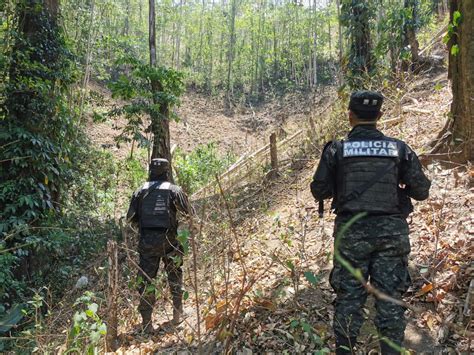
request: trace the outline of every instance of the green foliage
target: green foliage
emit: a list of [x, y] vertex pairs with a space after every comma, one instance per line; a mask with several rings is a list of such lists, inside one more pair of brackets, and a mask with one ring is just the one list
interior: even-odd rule
[[456, 56], [459, 54], [460, 50], [458, 43], [457, 45], [458, 27], [459, 25], [462, 21], [462, 14], [458, 11], [454, 11], [453, 15], [452, 16], [452, 20], [453, 21], [448, 24], [448, 30], [443, 40], [446, 44], [450, 45], [450, 53], [452, 56]]
[[308, 337], [311, 342], [316, 345], [320, 349], [315, 352], [317, 354], [326, 354], [330, 353], [330, 350], [324, 346], [324, 340], [318, 334], [315, 328], [312, 326], [304, 319], [293, 319], [290, 323], [290, 328], [293, 332], [296, 341], [300, 340], [301, 336], [301, 333]]
[[138, 152], [142, 155], [135, 157], [130, 157], [126, 159], [124, 163], [125, 167], [125, 172], [126, 172], [124, 177], [126, 186], [129, 186], [132, 191], [138, 188], [143, 182], [147, 180], [148, 176], [148, 171], [142, 163], [143, 161], [147, 161], [147, 158], [142, 156], [147, 152], [145, 150], [141, 150]]
[[371, 2], [356, 0], [343, 0], [341, 11], [341, 23], [346, 29], [346, 34], [350, 36], [350, 47], [348, 55], [348, 60], [346, 77], [350, 86], [354, 88], [362, 88], [362, 80], [368, 76], [374, 69], [374, 62], [372, 48], [372, 41], [371, 30], [373, 26], [373, 20], [375, 16], [375, 5]]
[[[292, 0], [275, 2], [240, 0], [236, 3], [235, 20], [235, 45], [232, 58], [230, 87], [237, 100], [241, 95], [250, 100], [258, 100], [269, 92], [306, 89], [312, 86], [307, 76], [314, 75], [311, 65], [313, 55], [317, 61], [317, 83], [331, 83], [335, 77], [336, 47], [332, 42], [337, 28], [336, 8], [333, 1], [326, 7], [299, 6]], [[195, 89], [212, 94], [217, 94], [226, 86], [231, 38], [230, 29], [232, 10], [232, 1], [224, 2], [196, 1], [192, 2], [160, 1], [156, 3], [157, 61], [161, 66], [177, 68], [186, 74], [186, 84]], [[145, 62], [148, 58], [147, 36], [148, 30], [148, 20], [147, 7], [139, 0], [120, 1], [106, 0], [64, 0], [62, 4], [65, 28], [75, 52], [84, 66], [90, 53], [92, 77], [103, 82], [117, 81], [120, 72], [115, 69], [115, 60], [125, 55]]]
[[98, 315], [99, 306], [96, 302], [98, 298], [91, 292], [85, 292], [85, 294], [76, 300], [74, 306], [77, 310], [73, 317], [73, 325], [68, 338], [68, 348], [66, 353], [96, 354], [99, 350], [99, 344], [106, 334], [107, 330], [106, 325]]
[[[57, 196], [71, 177], [71, 159], [75, 152], [77, 126], [71, 118], [62, 93], [67, 84], [72, 82], [74, 71], [67, 51], [53, 21], [40, 8], [38, 13], [30, 14], [31, 27], [38, 29], [34, 37], [21, 32], [15, 34], [15, 46], [12, 48], [9, 79], [5, 92], [6, 100], [2, 104], [0, 111], [0, 120], [2, 127], [0, 134], [0, 145], [3, 159], [0, 171], [1, 180], [0, 197], [1, 214], [0, 233], [3, 233], [42, 217], [47, 211], [56, 207], [58, 202]], [[19, 12], [23, 11], [19, 4]]]
[[178, 233], [177, 239], [180, 244], [183, 248], [183, 251], [184, 255], [188, 255], [189, 253], [189, 248], [190, 240], [189, 242], [190, 234], [189, 230], [179, 230]]
[[215, 178], [215, 175], [221, 173], [235, 161], [236, 157], [231, 153], [221, 156], [218, 154], [216, 144], [211, 142], [206, 145], [201, 145], [189, 154], [185, 154], [182, 150], [177, 150], [174, 156], [174, 163], [177, 182], [187, 193], [191, 194]]
[[51, 296], [56, 297], [62, 295], [85, 264], [103, 247], [106, 239], [114, 232], [115, 224], [106, 217], [111, 214], [116, 188], [113, 183], [118, 168], [111, 155], [92, 148], [77, 117], [75, 108], [71, 104], [70, 87], [78, 77], [75, 61], [56, 21], [37, 1], [23, 0], [8, 5], [11, 12], [6, 23], [2, 12], [1, 18], [8, 26], [1, 26], [0, 36], [7, 44], [1, 48], [1, 65], [2, 77], [0, 101], [0, 149], [2, 158], [0, 171], [0, 320], [15, 310], [14, 304], [26, 304], [25, 310], [28, 317], [32, 317], [37, 306], [33, 289], [46, 285]]
[[351, 39], [351, 44], [348, 55], [347, 72], [348, 83], [353, 87], [361, 87], [376, 74], [392, 74], [395, 70], [399, 70], [402, 62], [409, 62], [411, 55], [407, 34], [408, 30], [418, 31], [424, 27], [431, 24], [435, 19], [431, 1], [427, 0], [394, 1], [382, 0], [377, 3], [373, 2], [356, 0], [343, 0], [341, 12], [341, 24], [345, 27], [346, 33]]
[[0, 147], [2, 154], [0, 170], [0, 235], [2, 236], [0, 262], [3, 267], [1, 277], [3, 281], [0, 302], [8, 306], [11, 300], [22, 296], [25, 290], [23, 282], [14, 276], [14, 268], [19, 267], [21, 261], [30, 255], [30, 246], [36, 243], [38, 236], [28, 234], [29, 227], [35, 223], [36, 227], [43, 219], [55, 214], [59, 211], [61, 193], [68, 186], [73, 174], [71, 160], [76, 153], [77, 135], [77, 127], [66, 104], [64, 93], [67, 85], [73, 81], [75, 72], [70, 55], [54, 19], [40, 6], [27, 0], [16, 3], [16, 15], [28, 23], [28, 28], [23, 28], [23, 22], [19, 22], [16, 28], [10, 28], [6, 35], [13, 46], [5, 48], [9, 57], [7, 81], [4, 88], [4, 99], [0, 103]]
[[[184, 92], [183, 73], [170, 68], [160, 67], [153, 67], [131, 57], [126, 57], [121, 59], [116, 63], [121, 69], [121, 73], [118, 79], [110, 84], [113, 96], [128, 101], [123, 106], [115, 108], [105, 114], [108, 117], [114, 117], [125, 116], [127, 123], [120, 134], [116, 139], [117, 143], [126, 142], [137, 141], [140, 147], [149, 147], [151, 143], [149, 139], [142, 132], [149, 132], [150, 126], [149, 121], [144, 117], [157, 117], [161, 119], [168, 119], [162, 115], [163, 107], [167, 110], [179, 104], [179, 96]], [[159, 90], [152, 89], [152, 83], [159, 83]], [[177, 116], [172, 113], [169, 118], [177, 120]], [[101, 116], [96, 112], [97, 117]]]
[[314, 275], [314, 273], [310, 271], [306, 271], [305, 273], [304, 271], [304, 275], [308, 282], [314, 287], [316, 287], [320, 281], [322, 277], [319, 275]]

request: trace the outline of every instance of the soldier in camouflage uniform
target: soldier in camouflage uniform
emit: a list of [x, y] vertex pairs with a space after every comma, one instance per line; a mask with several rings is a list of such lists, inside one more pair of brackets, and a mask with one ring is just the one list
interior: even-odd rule
[[[353, 216], [366, 211], [366, 216], [352, 224], [339, 241], [339, 254], [354, 267], [360, 269], [363, 275], [375, 288], [396, 299], [400, 299], [410, 284], [410, 278], [407, 267], [408, 255], [410, 251], [409, 230], [406, 218], [413, 209], [410, 199], [423, 200], [428, 197], [430, 182], [423, 173], [421, 165], [415, 153], [409, 146], [402, 141], [386, 136], [376, 128], [376, 123], [382, 114], [380, 110], [384, 97], [377, 92], [359, 91], [351, 95], [349, 107], [349, 120], [353, 128], [345, 140], [329, 142], [324, 148], [321, 159], [310, 186], [315, 199], [321, 201], [328, 198], [333, 198], [332, 207], [337, 215], [335, 222], [334, 237]], [[353, 275], [334, 259], [334, 266], [330, 276], [330, 282], [336, 294], [334, 319], [333, 326], [336, 339], [336, 354], [349, 354], [353, 351], [359, 331], [364, 320], [362, 309], [367, 297], [366, 289]], [[377, 299], [375, 324], [381, 337], [380, 343], [382, 354], [397, 354], [396, 350], [382, 339], [387, 338], [398, 346], [402, 345], [406, 323], [404, 316], [405, 309], [399, 305]]]
[[138, 249], [140, 257], [139, 265], [140, 269], [138, 275], [139, 281], [140, 303], [138, 309], [142, 317], [142, 327], [145, 332], [152, 333], [154, 329], [151, 321], [153, 308], [156, 298], [153, 290], [148, 287], [153, 279], [157, 274], [161, 259], [163, 261], [172, 295], [173, 305], [173, 324], [177, 324], [182, 316], [182, 260], [183, 254], [182, 247], [177, 240], [177, 229], [178, 225], [177, 212], [179, 211], [187, 215], [192, 215], [193, 211], [186, 195], [181, 188], [169, 182], [169, 162], [165, 159], [153, 159], [150, 165], [149, 180], [140, 188], [133, 195], [127, 215], [127, 221], [138, 223], [140, 236]]

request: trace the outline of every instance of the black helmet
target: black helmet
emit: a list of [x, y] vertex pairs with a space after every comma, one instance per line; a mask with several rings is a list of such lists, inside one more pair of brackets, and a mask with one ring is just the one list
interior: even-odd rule
[[149, 170], [150, 174], [157, 176], [164, 174], [169, 172], [169, 162], [167, 159], [159, 158], [155, 158], [157, 159], [152, 159], [152, 160], [149, 166]]

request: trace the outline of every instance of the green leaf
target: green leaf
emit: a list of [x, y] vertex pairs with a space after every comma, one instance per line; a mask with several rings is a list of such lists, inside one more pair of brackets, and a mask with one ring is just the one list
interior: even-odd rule
[[81, 321], [86, 319], [87, 318], [85, 313], [81, 312], [76, 312], [73, 317], [74, 323], [77, 324], [81, 322]]
[[187, 255], [189, 251], [189, 240], [190, 234], [189, 230], [179, 230], [178, 233], [177, 239], [180, 244], [182, 245], [184, 254]]
[[187, 291], [185, 291], [183, 295], [183, 300], [185, 300], [186, 301], [189, 297], [189, 292]]
[[106, 117], [104, 115], [94, 111], [93, 114], [93, 122], [97, 123], [100, 122], [104, 122], [106, 121]]
[[97, 313], [98, 307], [99, 306], [95, 303], [93, 303], [89, 305], [88, 308], [90, 310], [94, 313]]
[[99, 329], [98, 329], [101, 334], [105, 335], [107, 331], [107, 327], [105, 323], [102, 323], [99, 327]]
[[453, 14], [453, 20], [452, 22], [455, 27], [457, 27], [460, 23], [462, 19], [462, 16], [460, 12], [459, 11], [455, 11]]
[[295, 269], [295, 267], [292, 261], [290, 260], [289, 260], [286, 262], [286, 266], [292, 271], [296, 270]]
[[95, 344], [98, 343], [101, 337], [101, 332], [97, 331], [94, 331], [90, 333], [90, 338], [91, 342]]
[[299, 321], [297, 320], [292, 320], [290, 324], [291, 329], [292, 328], [296, 328], [299, 324]]
[[304, 274], [304, 275], [307, 280], [312, 286], [316, 286], [319, 282], [320, 281], [320, 277], [315, 276], [311, 271], [306, 271]]
[[11, 328], [15, 326], [20, 322], [24, 315], [22, 311], [22, 309], [23, 305], [19, 304], [15, 304], [1, 320], [0, 318], [0, 333], [6, 332], [10, 330]]
[[460, 49], [458, 45], [456, 44], [452, 46], [451, 49], [451, 55], [456, 56], [457, 56], [460, 51]]
[[435, 90], [438, 91], [442, 90], [443, 86], [441, 83], [437, 83], [434, 87]]
[[301, 324], [303, 331], [307, 333], [311, 333], [312, 332], [312, 328], [311, 325], [305, 322], [302, 322]]

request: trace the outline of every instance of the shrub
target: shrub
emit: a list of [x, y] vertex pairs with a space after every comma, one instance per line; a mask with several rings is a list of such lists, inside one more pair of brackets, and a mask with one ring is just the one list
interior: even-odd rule
[[214, 178], [216, 174], [220, 174], [232, 164], [236, 161], [236, 156], [229, 152], [222, 156], [218, 154], [216, 144], [212, 142], [205, 145], [198, 146], [195, 150], [188, 154], [178, 149], [174, 157], [174, 170], [177, 182], [186, 192], [190, 194], [196, 191], [201, 187], [205, 185]]

